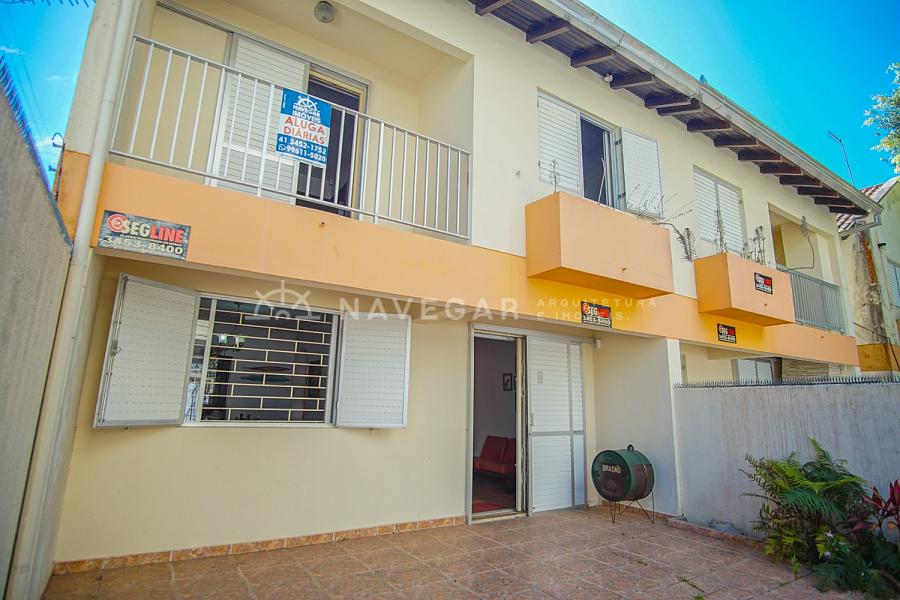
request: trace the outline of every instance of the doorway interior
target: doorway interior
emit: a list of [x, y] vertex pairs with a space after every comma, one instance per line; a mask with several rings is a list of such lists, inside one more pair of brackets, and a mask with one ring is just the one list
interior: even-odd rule
[[522, 338], [476, 334], [474, 341], [473, 448], [472, 481], [472, 516], [496, 515], [516, 511], [522, 506], [521, 490], [521, 421], [519, 417], [521, 409], [521, 373], [520, 362]]

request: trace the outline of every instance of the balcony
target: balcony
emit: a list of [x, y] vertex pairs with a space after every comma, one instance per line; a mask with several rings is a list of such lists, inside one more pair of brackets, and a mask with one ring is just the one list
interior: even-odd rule
[[526, 248], [528, 276], [581, 286], [634, 298], [649, 298], [672, 293], [674, 289], [670, 241], [668, 232], [633, 215], [563, 193], [555, 193], [526, 206]]
[[471, 237], [471, 154], [464, 149], [329, 101], [332, 116], [325, 167], [298, 161], [276, 152], [276, 137], [281, 131], [281, 106], [285, 85], [141, 36], [134, 37], [110, 153], [118, 162], [197, 181], [213, 187], [240, 191], [260, 198], [310, 208], [316, 208], [360, 220], [465, 240]]
[[726, 252], [694, 260], [694, 266], [699, 312], [718, 315], [764, 326], [775, 325], [794, 322], [794, 300], [790, 277], [784, 273], [733, 254]]
[[812, 276], [778, 265], [779, 271], [790, 277], [793, 294], [793, 304], [797, 323], [808, 325], [831, 331], [845, 333], [843, 305], [841, 299], [840, 287]]

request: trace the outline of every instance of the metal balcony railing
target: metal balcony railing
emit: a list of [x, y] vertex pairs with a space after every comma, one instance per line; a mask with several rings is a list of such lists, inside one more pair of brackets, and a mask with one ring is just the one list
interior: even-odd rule
[[283, 87], [274, 82], [140, 36], [133, 37], [126, 80], [118, 108], [110, 154], [175, 171], [212, 186], [225, 187], [292, 204], [315, 207], [372, 222], [386, 221], [468, 240], [471, 232], [471, 154], [466, 150], [333, 103], [327, 164], [324, 168], [308, 165], [275, 152]]
[[779, 264], [777, 269], [790, 275], [791, 281], [796, 322], [842, 333], [845, 331], [844, 314], [839, 286], [824, 281], [815, 277], [792, 270]]

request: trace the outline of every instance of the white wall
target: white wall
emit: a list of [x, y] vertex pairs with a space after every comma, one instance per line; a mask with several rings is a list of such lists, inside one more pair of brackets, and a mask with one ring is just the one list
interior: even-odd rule
[[[257, 290], [273, 289], [275, 283], [134, 261], [109, 260], [89, 338], [91, 344], [77, 418], [74, 447], [56, 549], [56, 561], [63, 561], [262, 540], [461, 515], [465, 512], [465, 441], [468, 352], [467, 323], [453, 321], [413, 322], [411, 337], [408, 426], [401, 429], [373, 430], [329, 427], [193, 426], [94, 430], [92, 423], [118, 273], [123, 271], [157, 281], [231, 296], [254, 298]], [[309, 298], [310, 305], [337, 308], [337, 294], [314, 289]]]
[[675, 390], [676, 422], [683, 511], [688, 520], [702, 524], [714, 520], [732, 524], [741, 531], [752, 534], [751, 522], [757, 517], [760, 501], [741, 494], [757, 491], [754, 485], [740, 470], [748, 468], [744, 456], [749, 453], [756, 457], [781, 458], [796, 450], [804, 461], [812, 455], [807, 437], [816, 438], [834, 457], [847, 459], [849, 469], [884, 491], [888, 483], [898, 477], [900, 456], [900, 384], [864, 384], [860, 385], [770, 386], [722, 388], [681, 388]]
[[486, 437], [492, 435], [510, 438], [516, 437], [516, 401], [515, 390], [503, 392], [502, 377], [504, 373], [516, 374], [516, 363], [515, 358], [516, 342], [481, 338], [475, 339], [473, 450], [476, 455], [480, 454]]
[[594, 363], [594, 402], [596, 435], [594, 452], [588, 452], [588, 466], [597, 453], [606, 449], [621, 449], [630, 444], [646, 455], [653, 465], [656, 479], [654, 492], [656, 510], [670, 514], [680, 514], [677, 494], [675, 448], [673, 434], [672, 386], [680, 381], [680, 355], [677, 341], [608, 334], [603, 336], [601, 349], [593, 351]]

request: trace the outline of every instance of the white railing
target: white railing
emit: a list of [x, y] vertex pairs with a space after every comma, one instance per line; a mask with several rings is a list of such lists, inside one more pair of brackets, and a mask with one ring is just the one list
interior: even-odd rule
[[790, 274], [796, 322], [833, 331], [844, 332], [844, 313], [839, 286], [824, 281], [815, 277], [778, 265], [779, 270]]
[[184, 173], [209, 185], [224, 187], [301, 206], [312, 206], [376, 223], [382, 220], [468, 240], [471, 229], [471, 154], [466, 150], [333, 103], [327, 166], [310, 166], [274, 152], [283, 87], [278, 84], [137, 35], [131, 46], [127, 76], [118, 109], [111, 151], [113, 155]]

